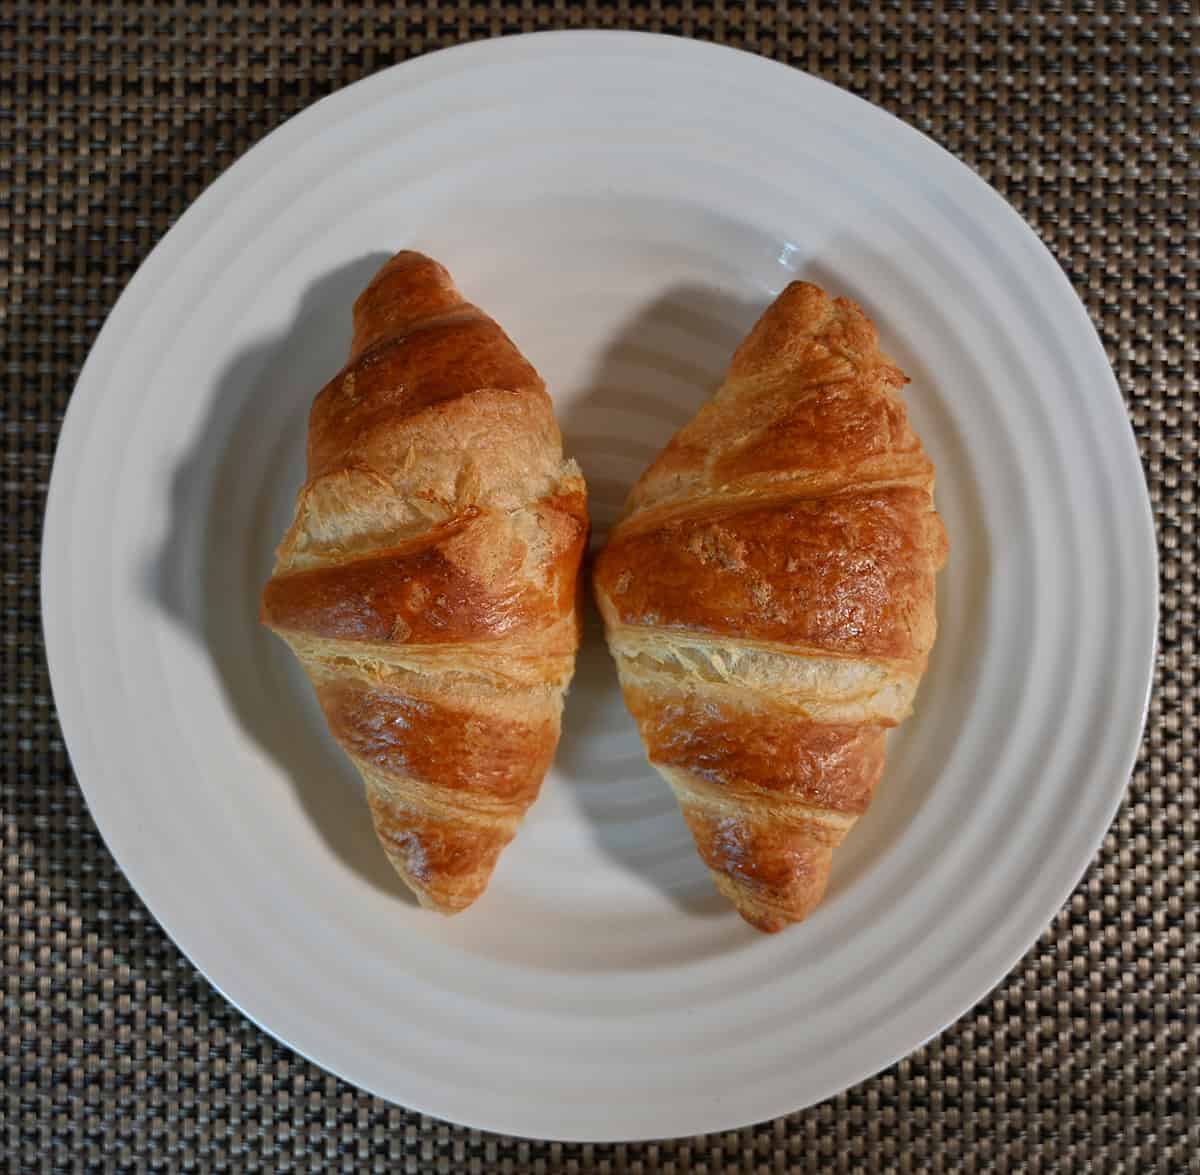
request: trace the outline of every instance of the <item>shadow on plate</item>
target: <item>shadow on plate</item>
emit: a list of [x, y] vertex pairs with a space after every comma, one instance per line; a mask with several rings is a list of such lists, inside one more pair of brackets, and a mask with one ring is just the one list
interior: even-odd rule
[[[603, 354], [587, 382], [561, 420], [567, 453], [579, 461], [588, 482], [595, 550], [617, 518], [633, 482], [675, 432], [690, 419], [719, 384], [730, 354], [761, 308], [703, 285], [683, 285], [654, 300], [631, 318]], [[625, 870], [638, 875], [682, 909], [694, 914], [721, 915], [729, 911], [701, 862], [668, 785], [647, 762], [632, 719], [623, 707], [615, 666], [605, 646], [602, 625], [591, 599], [589, 555], [582, 572], [587, 580], [584, 633], [573, 687], [567, 698], [556, 765], [598, 847]], [[635, 425], [636, 434], [625, 439], [615, 434], [614, 420]]]

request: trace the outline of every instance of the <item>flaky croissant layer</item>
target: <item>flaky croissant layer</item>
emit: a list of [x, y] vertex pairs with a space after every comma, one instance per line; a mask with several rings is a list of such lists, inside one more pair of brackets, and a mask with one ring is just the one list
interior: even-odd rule
[[781, 292], [737, 350], [721, 389], [673, 439], [640, 479], [596, 564], [593, 584], [625, 695], [652, 763], [670, 784], [716, 885], [751, 924], [770, 932], [802, 919], [823, 898], [833, 851], [866, 808], [883, 769], [886, 731], [907, 715], [936, 633], [933, 580], [948, 555], [945, 532], [933, 504], [934, 469], [911, 428], [899, 391], [908, 379], [879, 351], [875, 327], [856, 304], [798, 281]]
[[538, 374], [494, 321], [462, 298], [444, 268], [417, 252], [401, 252], [383, 266], [353, 306], [354, 335], [347, 364], [316, 396], [309, 420], [307, 478], [262, 597], [261, 620], [286, 640], [308, 673], [333, 734], [361, 773], [378, 836], [393, 866], [424, 906], [455, 913], [477, 900], [537, 792], [557, 746], [562, 705], [579, 639], [578, 573], [588, 531], [585, 486], [576, 464], [565, 459], [549, 396]]

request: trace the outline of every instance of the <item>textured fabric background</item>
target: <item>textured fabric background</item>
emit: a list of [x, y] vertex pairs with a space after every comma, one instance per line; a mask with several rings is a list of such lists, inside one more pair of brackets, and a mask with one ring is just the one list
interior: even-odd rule
[[[1200, 18], [1191, 3], [1005, 6], [950, 3], [629, 2], [293, 3], [82, 7], [0, 0], [0, 331], [3, 451], [3, 666], [0, 677], [4, 1102], [0, 1103], [0, 1154], [9, 1169], [314, 1170], [631, 1173], [933, 1170], [1136, 1171], [1200, 1169], [1197, 901], [1197, 450], [1200, 434], [1196, 338], [1200, 305], [1200, 97], [1195, 76]], [[457, 41], [529, 29], [596, 26], [653, 29], [727, 42], [796, 64], [879, 104], [935, 138], [998, 187], [1032, 223], [1064, 267], [1099, 328], [1134, 420], [1155, 507], [1162, 557], [1163, 618], [1155, 695], [1141, 758], [1117, 822], [1073, 899], [1009, 978], [941, 1038], [873, 1080], [815, 1108], [746, 1131], [654, 1145], [571, 1146], [507, 1139], [448, 1126], [360, 1094], [275, 1043], [222, 1001], [155, 926], [99, 840], [65, 757], [43, 660], [38, 611], [39, 531], [56, 436], [75, 377], [106, 313], [141, 260], [205, 184], [269, 130], [318, 97], [384, 66]]]

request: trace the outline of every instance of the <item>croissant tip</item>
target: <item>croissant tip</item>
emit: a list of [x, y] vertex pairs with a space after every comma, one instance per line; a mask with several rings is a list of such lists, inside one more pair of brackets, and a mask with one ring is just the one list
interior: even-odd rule
[[764, 913], [754, 909], [737, 906], [737, 912], [742, 919], [755, 929], [763, 933], [771, 935], [777, 934], [789, 926], [803, 919], [796, 919], [785, 917], [776, 913]]
[[461, 913], [473, 904], [479, 895], [455, 896], [449, 897], [436, 895], [425, 885], [419, 882], [409, 874], [407, 870], [399, 867], [394, 859], [389, 855], [389, 862], [402, 882], [415, 898], [422, 909], [448, 917]]
[[756, 900], [746, 893], [739, 884], [723, 873], [709, 870], [718, 891], [732, 904], [740, 917], [751, 926], [762, 933], [773, 935], [805, 920], [808, 914], [819, 904], [824, 892], [823, 883], [815, 895], [791, 905], [780, 905]]
[[446, 917], [451, 917], [462, 912], [474, 903], [470, 902], [460, 905], [450, 905], [436, 899], [427, 893], [409, 884], [411, 890], [422, 908]]
[[387, 853], [389, 862], [399, 878], [416, 899], [422, 909], [448, 917], [461, 913], [472, 905], [480, 894], [447, 897], [435, 895], [428, 887], [412, 876], [408, 869], [391, 854]]

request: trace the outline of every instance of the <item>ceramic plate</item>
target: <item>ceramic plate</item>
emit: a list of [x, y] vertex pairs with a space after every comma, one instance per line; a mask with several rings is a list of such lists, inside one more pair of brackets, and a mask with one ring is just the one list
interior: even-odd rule
[[[266, 138], [205, 192], [143, 264], [102, 330], [70, 404], [52, 477], [44, 546], [44, 622], [55, 695], [74, 766], [104, 840], [153, 914], [226, 998], [282, 1041], [358, 1086], [445, 1119], [521, 1135], [591, 1141], [671, 1136], [736, 1127], [814, 1103], [887, 1066], [954, 1020], [1004, 976], [1065, 901], [1110, 824], [1136, 753], [1150, 678], [1156, 618], [1156, 554], [1145, 484], [1119, 392], [1087, 315], [1052, 258], [1004, 200], [931, 141], [868, 104], [795, 70], [729, 49], [646, 35], [567, 33], [491, 41], [432, 55], [384, 72], [322, 101]], [[940, 637], [912, 719], [896, 734], [876, 802], [839, 851], [827, 899], [806, 924], [771, 938], [748, 929], [714, 893], [667, 787], [648, 769], [594, 623], [580, 657], [556, 765], [483, 901], [452, 921], [416, 909], [378, 850], [356, 775], [327, 735], [307, 683], [283, 645], [256, 624], [257, 600], [301, 480], [308, 403], [347, 353], [351, 302], [387, 254], [405, 246], [432, 253], [511, 334], [550, 383], [568, 446], [587, 474], [598, 541], [639, 471], [716, 384], [739, 338], [782, 286], [800, 276], [858, 300], [878, 323], [885, 347], [910, 375], [910, 412], [933, 458], [953, 555], [939, 582]]]

